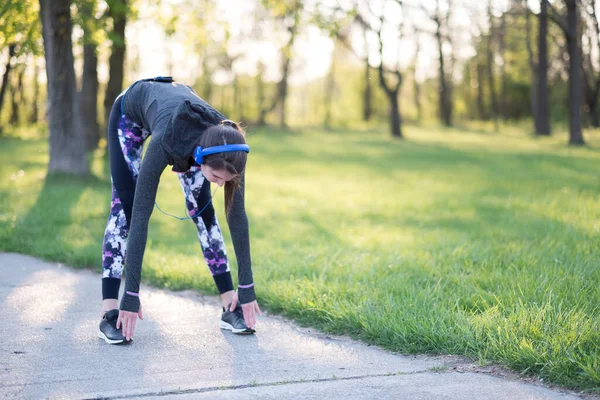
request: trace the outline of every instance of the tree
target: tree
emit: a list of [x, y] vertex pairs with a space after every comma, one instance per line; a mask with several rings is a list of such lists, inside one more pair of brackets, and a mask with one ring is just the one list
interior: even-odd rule
[[[584, 98], [591, 125], [596, 128], [600, 127], [600, 118], [599, 114], [598, 103], [600, 92], [600, 72], [596, 71], [598, 68], [597, 63], [600, 62], [600, 26], [596, 9], [596, 2], [592, 0], [586, 1], [587, 18], [584, 18], [588, 25], [587, 29], [582, 29], [584, 37], [587, 39], [587, 47], [583, 55], [583, 80]], [[593, 60], [594, 54], [596, 58], [596, 63]]]
[[449, 43], [449, 35], [443, 35], [442, 30], [449, 27], [450, 13], [453, 5], [448, 1], [448, 10], [445, 17], [441, 14], [440, 5], [440, 0], [436, 0], [435, 5], [435, 13], [432, 18], [436, 26], [435, 36], [438, 47], [438, 58], [440, 65], [440, 70], [439, 74], [440, 82], [440, 117], [445, 126], [452, 126], [452, 74], [448, 74], [448, 69], [452, 70], [453, 69], [446, 66], [446, 62], [444, 54], [444, 42]]
[[79, 107], [77, 115], [80, 120], [79, 124], [85, 136], [85, 146], [87, 151], [92, 151], [97, 147], [100, 137], [100, 131], [97, 112], [98, 104], [98, 93], [99, 85], [97, 71], [98, 64], [97, 47], [97, 33], [99, 30], [99, 21], [95, 18], [96, 6], [96, 0], [77, 0], [78, 10], [76, 22], [82, 29], [83, 33], [83, 70], [81, 80], [82, 84], [77, 103]]
[[32, 101], [31, 112], [29, 116], [29, 123], [33, 124], [37, 123], [39, 118], [39, 109], [38, 105], [39, 97], [39, 82], [38, 78], [39, 72], [39, 68], [37, 60], [37, 57], [34, 56], [33, 65], [33, 92]]
[[50, 155], [48, 174], [61, 173], [84, 176], [89, 173], [83, 137], [80, 130], [76, 128], [74, 120], [75, 104], [75, 78], [71, 37], [72, 29], [70, 10], [71, 0], [40, 0], [40, 10], [46, 65], [48, 100], [48, 119], [50, 135], [49, 139]]
[[[356, 10], [356, 21], [365, 28], [376, 35], [378, 45], [379, 61], [377, 67], [380, 86], [384, 91], [388, 100], [389, 106], [390, 130], [393, 137], [398, 138], [403, 138], [402, 131], [402, 121], [400, 111], [399, 98], [399, 94], [403, 81], [403, 75], [400, 69], [399, 62], [399, 56], [396, 60], [396, 66], [392, 69], [384, 67], [384, 45], [382, 32], [386, 29], [388, 24], [396, 29], [399, 39], [403, 37], [404, 17], [403, 15], [398, 26], [395, 22], [387, 20], [383, 12], [376, 16], [373, 10], [367, 2], [367, 11]], [[402, 11], [402, 0], [396, 0], [393, 4]], [[393, 76], [391, 83], [388, 77]]]
[[16, 79], [13, 79], [13, 84], [9, 85], [11, 89], [11, 106], [10, 117], [9, 121], [11, 125], [16, 125], [20, 123], [20, 109], [22, 105], [24, 99], [23, 92], [23, 79], [25, 71], [25, 63], [18, 65], [15, 71], [17, 74]]
[[38, 4], [33, 0], [22, 0], [18, 1], [10, 1], [0, 7], [0, 51], [7, 49], [8, 56], [4, 71], [0, 88], [0, 113], [3, 107], [5, 96], [10, 80], [11, 73], [18, 63], [20, 57], [22, 64], [24, 58], [30, 54], [37, 55], [41, 53], [39, 46], [40, 38], [40, 28], [38, 14]]
[[127, 0], [107, 0], [108, 11], [108, 15], [112, 23], [113, 29], [109, 36], [112, 43], [112, 50], [109, 59], [109, 80], [105, 92], [104, 104], [105, 118], [104, 120], [107, 124], [110, 113], [114, 101], [123, 88], [125, 54], [126, 50], [125, 31], [128, 9]]
[[548, 32], [548, 0], [540, 0], [540, 12], [538, 16], [538, 31], [537, 62], [535, 59], [531, 45], [530, 32], [530, 13], [525, 0], [524, 2], [527, 15], [526, 19], [527, 23], [526, 31], [529, 60], [532, 72], [532, 107], [535, 131], [536, 135], [547, 136], [551, 134], [550, 123], [550, 115], [548, 83], [548, 46], [547, 42]]
[[449, 64], [444, 53], [444, 47], [452, 48], [452, 42], [449, 31], [451, 15], [453, 5], [452, 0], [447, 0], [447, 10], [443, 14], [440, 0], [436, 0], [434, 12], [430, 12], [421, 2], [421, 9], [430, 21], [431, 20], [435, 26], [435, 32], [433, 32], [437, 47], [439, 68], [439, 73], [438, 77], [439, 81], [439, 116], [442, 123], [446, 126], [452, 126], [453, 110], [453, 101], [452, 96], [453, 86], [452, 79], [453, 63]]
[[509, 11], [503, 11], [500, 18], [500, 24], [497, 31], [498, 43], [498, 54], [502, 61], [500, 68], [500, 77], [501, 81], [500, 98], [499, 110], [500, 114], [503, 118], [508, 118], [507, 107], [507, 102], [508, 90], [506, 70], [506, 57], [505, 59], [506, 45], [507, 15]]
[[13, 63], [12, 60], [15, 55], [18, 46], [14, 43], [10, 43], [8, 47], [8, 59], [6, 63], [1, 85], [0, 90], [0, 113], [1, 115], [2, 108], [4, 101], [6, 91], [9, 85], [10, 74], [13, 67]]
[[304, 2], [301, 0], [263, 0], [264, 6], [270, 10], [274, 18], [280, 21], [284, 25], [287, 32], [287, 40], [281, 50], [281, 76], [276, 85], [276, 93], [270, 105], [266, 108], [261, 109], [259, 114], [259, 124], [264, 125], [266, 121], [266, 115], [276, 109], [279, 109], [279, 124], [282, 128], [286, 126], [286, 104], [288, 92], [288, 83], [291, 67], [291, 62], [293, 58], [293, 47], [299, 31], [301, 23], [301, 15], [304, 8]]
[[499, 114], [498, 100], [497, 96], [495, 78], [495, 49], [496, 45], [493, 40], [495, 35], [495, 26], [494, 15], [492, 9], [492, 0], [488, 0], [489, 32], [487, 36], [486, 55], [487, 53], [487, 74], [491, 105], [491, 115], [495, 125], [495, 129], [498, 130], [499, 128], [498, 122]]
[[583, 145], [585, 144], [582, 132], [581, 119], [581, 105], [582, 93], [580, 39], [578, 28], [579, 12], [579, 5], [581, 0], [563, 0], [567, 10], [566, 16], [559, 13], [558, 11], [552, 4], [548, 3], [549, 8], [553, 11], [551, 14], [553, 21], [560, 27], [564, 34], [567, 45], [567, 49], [569, 57], [569, 103], [568, 107], [569, 113], [569, 144], [574, 145]]
[[364, 74], [365, 79], [364, 80], [363, 103], [363, 121], [369, 121], [373, 113], [373, 91], [370, 74], [371, 69], [368, 52], [369, 53], [367, 37], [368, 30], [363, 27], [363, 37], [365, 48]]
[[421, 124], [422, 118], [422, 114], [421, 91], [421, 85], [417, 78], [417, 67], [421, 46], [418, 36], [416, 40], [416, 44], [415, 53], [411, 65], [411, 73], [413, 81], [413, 98], [417, 112], [417, 122]]
[[332, 103], [335, 91], [336, 91], [335, 72], [336, 74], [336, 51], [339, 46], [339, 41], [336, 40], [334, 46], [334, 50], [331, 57], [331, 64], [328, 72], [325, 78], [324, 93], [324, 104], [325, 114], [323, 124], [324, 128], [328, 129], [331, 127], [332, 117]]

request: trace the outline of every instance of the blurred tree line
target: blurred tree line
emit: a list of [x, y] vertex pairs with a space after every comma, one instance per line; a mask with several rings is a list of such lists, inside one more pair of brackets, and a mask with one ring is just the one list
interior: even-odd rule
[[[10, 0], [0, 5], [0, 58], [2, 77], [0, 92], [0, 127], [48, 121], [50, 150], [49, 171], [88, 175], [87, 154], [102, 144], [104, 125], [115, 97], [137, 78], [142, 50], [129, 48], [125, 33], [136, 29], [136, 22], [148, 21], [161, 30], [165, 43], [166, 74], [192, 85], [200, 95], [231, 118], [252, 124], [285, 126], [303, 124], [345, 128], [374, 121], [386, 121], [393, 136], [401, 139], [404, 122], [419, 123], [435, 119], [447, 127], [469, 121], [491, 121], [498, 130], [502, 121], [532, 120], [532, 132], [538, 135], [551, 135], [553, 123], [569, 123], [569, 144], [584, 145], [583, 127], [600, 127], [598, 100], [600, 92], [600, 27], [595, 0], [427, 0], [255, 0], [243, 2], [251, 5], [241, 21], [232, 21], [226, 8], [236, 6], [231, 2], [215, 0]], [[329, 38], [332, 50], [328, 71], [319, 77], [295, 83], [294, 78], [321, 55], [302, 45], [317, 31]], [[276, 48], [277, 61], [263, 59], [257, 50], [266, 45]], [[189, 60], [188, 82], [177, 77], [179, 59]]]

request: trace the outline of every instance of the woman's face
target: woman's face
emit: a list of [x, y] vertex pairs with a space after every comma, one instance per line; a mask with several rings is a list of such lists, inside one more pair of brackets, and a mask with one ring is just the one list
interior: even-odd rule
[[209, 182], [214, 183], [221, 187], [227, 182], [233, 179], [235, 177], [226, 170], [216, 170], [212, 168], [205, 164], [200, 166], [202, 173]]

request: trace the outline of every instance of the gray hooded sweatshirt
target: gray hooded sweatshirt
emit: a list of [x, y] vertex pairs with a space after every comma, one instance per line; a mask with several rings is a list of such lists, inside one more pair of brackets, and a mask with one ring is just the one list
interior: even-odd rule
[[[186, 172], [193, 164], [193, 152], [198, 142], [198, 138], [208, 127], [218, 124], [226, 118], [198, 96], [190, 87], [173, 82], [138, 81], [125, 92], [122, 112], [143, 128], [151, 132], [152, 138], [146, 150], [137, 181], [130, 226], [125, 263], [127, 271], [125, 290], [121, 303], [121, 310], [138, 312], [140, 304], [139, 297], [127, 294], [127, 292], [139, 293], [142, 263], [147, 240], [149, 220], [153, 210], [160, 178], [165, 168], [171, 165], [174, 172]], [[244, 204], [244, 177], [242, 174], [242, 184], [236, 192], [227, 219], [238, 264], [238, 284], [244, 286], [252, 284], [253, 280], [251, 268], [248, 221]], [[255, 300], [254, 287], [238, 288], [239, 300], [243, 305]]]

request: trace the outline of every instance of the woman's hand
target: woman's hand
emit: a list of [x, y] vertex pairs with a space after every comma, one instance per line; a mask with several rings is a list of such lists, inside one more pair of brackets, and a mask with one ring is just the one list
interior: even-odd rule
[[123, 327], [122, 332], [128, 342], [133, 336], [135, 328], [137, 317], [139, 316], [140, 319], [143, 320], [142, 306], [140, 305], [138, 313], [121, 310], [119, 312], [119, 316], [117, 321], [116, 328], [119, 329], [121, 325]]
[[[261, 315], [260, 309], [256, 300], [249, 303], [241, 305], [243, 312], [244, 320], [248, 328], [254, 329], [256, 325], [257, 315]], [[230, 311], [234, 311], [236, 306], [238, 302], [238, 294], [237, 290], [234, 294], [230, 308]]]

